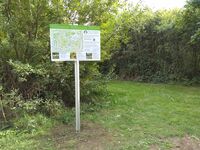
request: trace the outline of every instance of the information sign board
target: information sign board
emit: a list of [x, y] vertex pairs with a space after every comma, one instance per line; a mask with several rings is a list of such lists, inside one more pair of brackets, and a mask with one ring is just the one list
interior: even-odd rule
[[97, 26], [85, 26], [75, 25], [55, 24], [51, 24], [50, 27], [50, 35], [51, 55], [51, 60], [54, 61], [72, 61], [76, 60], [83, 61], [99, 61], [100, 59], [100, 28]]
[[76, 131], [80, 133], [80, 78], [79, 71], [80, 73], [79, 61], [100, 61], [101, 56], [100, 53], [100, 28], [97, 26], [85, 26], [75, 25], [55, 24], [51, 24], [50, 27], [50, 40], [51, 56], [51, 60], [54, 61], [74, 61], [75, 81], [75, 98], [76, 120]]

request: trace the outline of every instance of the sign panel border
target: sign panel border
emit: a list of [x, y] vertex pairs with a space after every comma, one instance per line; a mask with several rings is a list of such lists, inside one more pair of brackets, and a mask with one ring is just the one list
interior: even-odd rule
[[50, 24], [50, 29], [66, 29], [81, 30], [100, 30], [100, 27], [98, 26], [91, 26], [77, 25], [62, 24]]

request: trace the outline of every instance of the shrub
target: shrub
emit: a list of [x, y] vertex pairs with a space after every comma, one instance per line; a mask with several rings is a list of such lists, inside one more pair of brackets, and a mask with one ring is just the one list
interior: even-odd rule
[[48, 128], [52, 126], [53, 125], [53, 121], [49, 118], [48, 118], [41, 114], [33, 115], [34, 116], [25, 114], [24, 116], [20, 118], [15, 121], [14, 126], [17, 129], [15, 130], [31, 133], [37, 131], [41, 129], [41, 127], [46, 128]]
[[7, 123], [11, 121], [11, 120], [15, 118], [19, 118], [25, 115], [33, 115], [39, 113], [48, 116], [55, 117], [60, 115], [64, 109], [64, 107], [60, 99], [59, 101], [54, 99], [45, 99], [37, 98], [26, 100], [20, 95], [18, 94], [18, 90], [13, 90], [9, 93], [5, 93], [3, 90], [2, 86], [0, 86], [0, 120], [2, 120], [1, 122]]
[[[4, 73], [3, 80], [6, 81], [3, 85], [8, 92], [14, 89], [18, 89], [18, 93], [22, 96], [25, 101], [31, 101], [36, 98], [43, 99], [46, 101], [50, 102], [49, 99], [62, 99], [64, 106], [74, 106], [74, 88], [75, 90], [74, 83], [74, 78], [73, 63], [52, 63], [48, 62], [37, 65], [32, 65], [28, 63], [24, 63], [17, 61], [13, 61], [11, 60], [7, 62], [8, 70]], [[81, 94], [81, 98], [82, 102], [91, 102], [100, 99], [106, 92], [106, 81], [99, 72], [97, 64], [88, 63], [87, 65], [83, 63], [80, 68], [80, 72], [81, 78], [80, 76]]]
[[0, 118], [4, 119], [5, 122], [9, 121], [9, 119], [13, 117], [17, 117], [18, 115], [18, 109], [21, 105], [23, 101], [21, 98], [21, 96], [17, 94], [17, 90], [13, 90], [9, 93], [4, 93], [2, 87], [0, 91], [1, 108], [1, 113]]

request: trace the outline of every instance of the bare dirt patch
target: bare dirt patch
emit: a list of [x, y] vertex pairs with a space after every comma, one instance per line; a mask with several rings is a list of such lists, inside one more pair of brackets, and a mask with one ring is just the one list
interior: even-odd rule
[[82, 126], [81, 131], [80, 133], [76, 133], [73, 125], [61, 125], [57, 126], [53, 129], [51, 134], [50, 136], [51, 140], [55, 143], [54, 145], [56, 149], [61, 150], [71, 149], [80, 150], [103, 150], [110, 149], [114, 147], [115, 147], [114, 144], [113, 136], [107, 131], [104, 128], [97, 124], [90, 122], [82, 122]]
[[[118, 141], [115, 136], [114, 136], [100, 125], [95, 123], [84, 121], [86, 122], [82, 122], [81, 127], [81, 132], [76, 134], [75, 130], [74, 125], [59, 125], [54, 128], [49, 136], [49, 138], [54, 144], [55, 149], [58, 150], [109, 150], [113, 149], [114, 150], [118, 149], [120, 145], [117, 141]], [[164, 138], [161, 141], [169, 143], [171, 148], [168, 149], [175, 150], [200, 150], [200, 139], [196, 137], [187, 135], [181, 138], [180, 137]], [[160, 149], [159, 145], [155, 144], [149, 147], [150, 150], [160, 150]]]
[[159, 146], [155, 144], [153, 145], [151, 145], [149, 149], [150, 150], [160, 150]]
[[[165, 139], [165, 138], [161, 140], [161, 141], [169, 143], [171, 146], [172, 147], [168, 149], [173, 150], [200, 150], [200, 140], [199, 138], [186, 135], [187, 136], [181, 137], [183, 138], [177, 137], [169, 138]], [[159, 145], [155, 144], [154, 144], [150, 146], [149, 149], [150, 150], [160, 150], [160, 149]]]
[[179, 138], [175, 137], [177, 138], [172, 138], [169, 140], [173, 145], [173, 146], [172, 150], [200, 150], [200, 140], [197, 138], [196, 137], [184, 136], [183, 138]]

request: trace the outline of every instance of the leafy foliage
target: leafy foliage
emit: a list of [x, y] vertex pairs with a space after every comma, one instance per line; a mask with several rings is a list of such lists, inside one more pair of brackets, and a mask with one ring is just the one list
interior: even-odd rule
[[[108, 21], [117, 11], [118, 1], [105, 0], [105, 1], [96, 0], [90, 1], [91, 0], [81, 1], [75, 0], [71, 1], [61, 0], [24, 0], [18, 1], [4, 0], [6, 1], [0, 1], [0, 67], [0, 85], [2, 85], [1, 96], [1, 107], [3, 116], [0, 119], [8, 120], [13, 117], [15, 118], [23, 112], [27, 113], [30, 115], [40, 112], [49, 116], [53, 116], [59, 113], [62, 113], [63, 106], [74, 106], [74, 68], [73, 63], [68, 62], [58, 63], [54, 63], [50, 62], [49, 31], [49, 24], [56, 23], [62, 23], [66, 24], [73, 23], [92, 25], [98, 25], [100, 26]], [[106, 95], [106, 90], [105, 79], [99, 72], [97, 63], [81, 63], [81, 91], [81, 101], [86, 102], [93, 102]]]
[[186, 82], [190, 84], [195, 83], [199, 83], [200, 69], [200, 50], [199, 34], [200, 6], [199, 8], [200, 1], [192, 0], [187, 3], [184, 9], [180, 10], [175, 9], [173, 10], [160, 10], [156, 12], [153, 12], [149, 9], [139, 5], [132, 7], [124, 11], [117, 17], [115, 19], [117, 30], [113, 31], [113, 35], [109, 41], [109, 45], [111, 58], [111, 61], [106, 61], [102, 66], [102, 72], [107, 72], [114, 67], [114, 72], [122, 79], [133, 79], [141, 81], [166, 82], [172, 81], [181, 82]]

